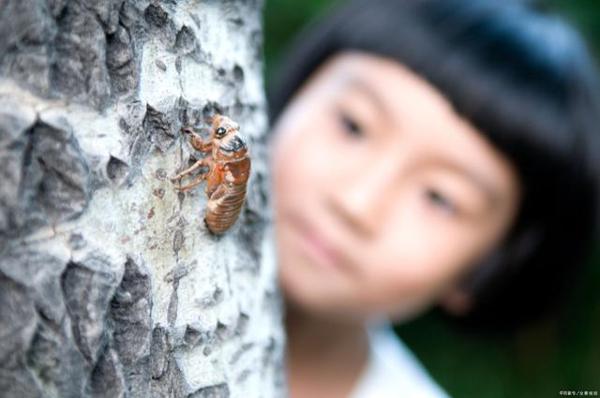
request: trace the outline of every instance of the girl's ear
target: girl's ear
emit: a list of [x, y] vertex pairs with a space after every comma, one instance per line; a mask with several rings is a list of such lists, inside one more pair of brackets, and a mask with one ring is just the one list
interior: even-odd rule
[[467, 314], [470, 310], [472, 306], [472, 298], [465, 290], [457, 286], [452, 288], [440, 298], [439, 305], [445, 310], [452, 315], [457, 316], [463, 316]]

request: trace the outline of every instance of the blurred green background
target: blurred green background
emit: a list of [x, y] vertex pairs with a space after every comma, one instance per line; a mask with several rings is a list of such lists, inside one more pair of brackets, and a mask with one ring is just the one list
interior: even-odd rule
[[[561, 396], [560, 391], [593, 391], [600, 397], [600, 296], [597, 291], [600, 284], [600, 246], [588, 263], [578, 288], [570, 294], [565, 310], [558, 315], [532, 325], [512, 335], [494, 338], [468, 335], [451, 327], [436, 312], [431, 312], [410, 323], [397, 328], [397, 332], [423, 363], [435, 379], [454, 397], [528, 397], [546, 397]], [[265, 33], [266, 80], [268, 86], [270, 76], [288, 43], [305, 24], [334, 4], [333, 0], [267, 0], [264, 11]], [[547, 0], [538, 2], [552, 11], [556, 11], [575, 24], [587, 39], [597, 58], [600, 53], [600, 0]]]

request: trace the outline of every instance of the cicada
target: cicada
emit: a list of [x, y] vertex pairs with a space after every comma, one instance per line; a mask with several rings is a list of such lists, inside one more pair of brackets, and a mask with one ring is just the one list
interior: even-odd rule
[[207, 207], [204, 220], [209, 230], [214, 234], [222, 234], [234, 224], [240, 213], [246, 197], [246, 188], [250, 173], [251, 165], [247, 144], [239, 132], [239, 124], [224, 115], [217, 114], [212, 117], [210, 137], [206, 141], [189, 127], [182, 128], [183, 132], [190, 137], [190, 144], [197, 150], [207, 154], [204, 158], [200, 159], [190, 167], [171, 178], [172, 181], [180, 180], [203, 166], [209, 168], [195, 177], [189, 184], [178, 187], [179, 191], [185, 192], [195, 187], [205, 180], [207, 181], [205, 192], [208, 198]]

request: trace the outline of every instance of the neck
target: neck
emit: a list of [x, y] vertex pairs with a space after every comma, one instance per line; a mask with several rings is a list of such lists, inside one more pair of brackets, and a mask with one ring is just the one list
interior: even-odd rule
[[287, 357], [291, 396], [295, 398], [320, 396], [335, 397], [343, 397], [348, 395], [352, 390], [366, 365], [368, 357], [368, 341], [364, 322], [357, 320], [335, 320], [330, 318], [314, 316], [288, 305], [286, 317], [287, 341]]

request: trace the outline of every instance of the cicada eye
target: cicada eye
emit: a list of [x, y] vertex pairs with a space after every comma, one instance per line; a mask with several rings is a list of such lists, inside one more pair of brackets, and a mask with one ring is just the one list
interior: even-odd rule
[[221, 138], [221, 137], [225, 136], [226, 132], [226, 129], [222, 127], [218, 127], [215, 133], [217, 137]]

